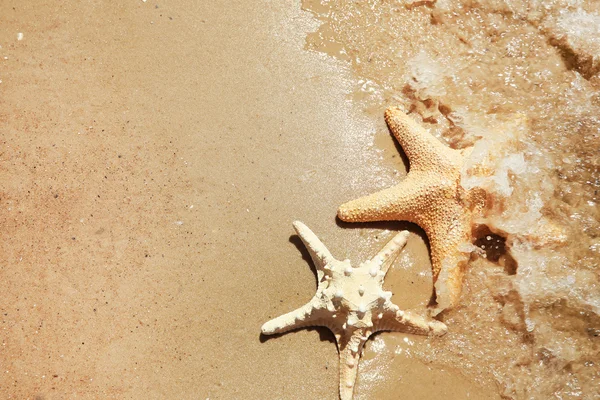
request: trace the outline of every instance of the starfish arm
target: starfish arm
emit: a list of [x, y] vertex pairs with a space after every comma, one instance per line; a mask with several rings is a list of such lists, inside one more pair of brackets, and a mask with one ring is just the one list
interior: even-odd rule
[[389, 107], [385, 113], [385, 120], [394, 135], [409, 159], [410, 169], [415, 169], [419, 170], [426, 165], [430, 168], [434, 165], [439, 166], [443, 166], [447, 164], [455, 164], [458, 158], [462, 158], [460, 152], [447, 147], [401, 110], [396, 107]]
[[319, 311], [314, 298], [310, 302], [299, 308], [271, 320], [262, 325], [261, 331], [265, 335], [270, 335], [288, 332], [288, 331], [308, 326], [314, 326], [319, 319], [317, 315]]
[[400, 310], [392, 305], [384, 314], [380, 322], [375, 326], [375, 330], [380, 331], [391, 331], [400, 332], [423, 335], [443, 336], [447, 331], [447, 326], [442, 322], [432, 319], [423, 317], [419, 315]]
[[409, 236], [409, 231], [401, 231], [391, 240], [387, 243], [384, 247], [376, 256], [370, 260], [379, 266], [380, 271], [382, 271], [384, 276], [387, 272], [399, 253], [404, 247], [406, 243]]
[[323, 270], [324, 266], [335, 260], [334, 258], [326, 247], [310, 229], [300, 221], [295, 221], [293, 224], [294, 228], [308, 250], [314, 263], [316, 270]]
[[447, 208], [445, 213], [436, 219], [435, 223], [428, 224], [424, 227], [430, 243], [432, 270], [437, 304], [436, 308], [440, 311], [446, 308], [455, 306], [459, 301], [465, 267], [468, 261], [469, 254], [460, 251], [461, 244], [470, 242], [471, 236], [471, 230], [467, 215], [458, 204]]
[[349, 202], [341, 205], [338, 210], [338, 216], [342, 221], [351, 222], [365, 222], [399, 220], [405, 220], [411, 222], [417, 222], [418, 211], [422, 209], [426, 200], [426, 194], [423, 186], [419, 185], [419, 174], [414, 174], [410, 173], [402, 182], [395, 186]]
[[339, 346], [339, 358], [340, 380], [339, 390], [341, 400], [352, 400], [358, 369], [359, 358], [361, 357], [362, 349], [368, 337], [363, 336], [363, 330], [360, 329], [353, 332], [351, 336], [346, 341], [338, 342]]

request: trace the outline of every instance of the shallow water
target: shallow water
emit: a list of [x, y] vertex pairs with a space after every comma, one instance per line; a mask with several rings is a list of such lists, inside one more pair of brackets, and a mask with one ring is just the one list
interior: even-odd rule
[[[428, 346], [418, 346], [412, 353], [416, 359], [456, 368], [484, 385], [495, 385], [502, 396], [515, 399], [590, 398], [600, 397], [600, 344], [600, 284], [598, 268], [600, 260], [600, 193], [600, 77], [598, 73], [600, 16], [598, 2], [444, 1], [366, 2], [305, 0], [302, 5], [323, 22], [319, 29], [307, 37], [307, 47], [351, 63], [356, 80], [352, 98], [366, 111], [378, 116], [387, 105], [400, 105], [451, 147], [461, 148], [475, 144], [473, 166], [481, 162], [495, 173], [479, 175], [475, 169], [463, 173], [463, 186], [484, 188], [488, 194], [487, 210], [477, 218], [473, 242], [479, 249], [472, 255], [460, 308], [443, 313], [443, 320], [450, 325], [450, 334]], [[399, 344], [384, 336], [381, 340], [393, 348]], [[386, 368], [384, 361], [368, 368]], [[391, 387], [387, 393], [392, 398], [395, 389]], [[371, 189], [383, 187], [374, 181]]]

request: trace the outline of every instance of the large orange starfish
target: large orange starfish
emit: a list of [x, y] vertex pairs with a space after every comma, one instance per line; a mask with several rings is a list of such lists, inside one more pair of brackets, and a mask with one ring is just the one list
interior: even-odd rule
[[481, 205], [478, 192], [465, 190], [460, 184], [461, 169], [472, 149], [454, 150], [444, 145], [398, 108], [393, 107], [386, 110], [385, 119], [390, 129], [402, 147], [409, 160], [409, 174], [400, 184], [365, 197], [343, 204], [338, 211], [339, 218], [344, 221], [353, 222], [387, 221], [392, 220], [407, 221], [415, 223], [425, 230], [430, 243], [434, 288], [437, 306], [436, 313], [457, 304], [460, 296], [463, 274], [467, 259], [466, 255], [459, 250], [459, 245], [471, 240], [471, 230], [472, 208]]

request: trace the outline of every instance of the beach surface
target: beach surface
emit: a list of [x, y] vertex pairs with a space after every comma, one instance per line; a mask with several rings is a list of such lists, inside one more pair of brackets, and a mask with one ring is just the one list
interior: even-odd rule
[[[262, 323], [305, 304], [314, 294], [316, 283], [311, 261], [291, 225], [297, 219], [309, 226], [339, 260], [348, 258], [356, 265], [376, 254], [399, 228], [411, 231], [408, 244], [388, 274], [385, 285], [401, 308], [425, 313], [432, 294], [432, 277], [426, 237], [420, 227], [405, 223], [344, 224], [335, 218], [339, 204], [399, 182], [406, 174], [408, 163], [384, 125], [383, 109], [397, 103], [423, 116], [427, 128], [456, 148], [473, 142], [478, 128], [458, 134], [428, 99], [446, 96], [448, 108], [461, 102], [460, 91], [422, 94], [425, 87], [441, 88], [439, 80], [407, 88], [393, 82], [409, 79], [383, 58], [390, 44], [372, 33], [373, 21], [351, 21], [356, 30], [348, 30], [341, 15], [368, 16], [367, 7], [354, 14], [343, 1], [328, 8], [317, 2], [196, 2], [192, 0], [103, 2], [6, 0], [0, 6], [0, 114], [2, 125], [0, 164], [0, 271], [1, 293], [0, 397], [10, 399], [338, 399], [338, 356], [333, 335], [325, 329], [305, 329], [270, 338], [259, 335]], [[579, 294], [583, 305], [569, 300], [567, 290], [532, 311], [538, 328], [528, 329], [522, 304], [539, 303], [534, 287], [516, 300], [496, 294], [493, 283], [521, 277], [481, 258], [466, 279], [465, 306], [441, 316], [451, 330], [443, 339], [384, 332], [373, 337], [364, 348], [355, 395], [356, 399], [473, 399], [526, 398], [531, 374], [562, 385], [577, 380], [582, 397], [590, 396], [599, 373], [587, 364], [598, 357], [597, 273], [578, 265], [574, 274], [548, 269], [553, 284], [573, 275], [572, 288], [588, 287]], [[554, 79], [587, 74], [574, 98], [588, 97], [590, 115], [598, 106], [595, 60], [585, 70], [556, 64]], [[596, 245], [585, 265], [592, 265], [598, 256], [596, 208], [591, 214], [582, 248]], [[414, 50], [420, 42], [405, 42], [394, 50], [404, 65], [417, 56], [431, 65], [431, 57]], [[490, 109], [499, 95], [463, 101], [456, 109]], [[433, 13], [429, 7], [401, 7], [401, 13], [413, 13], [415, 27]], [[590, 157], [584, 173], [571, 179], [596, 178], [598, 162]], [[599, 143], [596, 135], [585, 145], [569, 147], [581, 153]], [[552, 384], [533, 396], [539, 399], [556, 391]], [[564, 326], [548, 323], [555, 315], [572, 322]], [[513, 115], [521, 102], [497, 112]], [[381, 64], [362, 65], [371, 53]], [[469, 126], [491, 125], [488, 116]], [[581, 253], [569, 250], [564, 257], [581, 259]], [[564, 346], [568, 341], [579, 343], [573, 352]], [[596, 129], [598, 121], [588, 121], [587, 130]]]

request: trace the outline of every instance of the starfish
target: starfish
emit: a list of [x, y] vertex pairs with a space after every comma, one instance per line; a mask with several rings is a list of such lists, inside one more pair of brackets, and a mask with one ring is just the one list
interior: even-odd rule
[[335, 336], [339, 351], [340, 383], [340, 400], [348, 400], [352, 399], [358, 368], [358, 363], [364, 344], [373, 333], [380, 331], [395, 331], [426, 335], [443, 335], [447, 330], [446, 325], [439, 321], [425, 318], [401, 310], [390, 301], [392, 293], [382, 288], [385, 275], [399, 252], [404, 246], [409, 235], [407, 231], [400, 232], [374, 257], [356, 268], [352, 267], [349, 260], [340, 261], [334, 258], [325, 246], [310, 229], [297, 220], [293, 225], [312, 257], [317, 273], [318, 287], [315, 295], [306, 305], [265, 323], [262, 327], [262, 334], [267, 335], [283, 333], [291, 330], [309, 326], [323, 326], [329, 328]]
[[385, 119], [389, 127], [409, 159], [409, 171], [406, 178], [395, 186], [341, 205], [338, 211], [338, 216], [341, 220], [349, 222], [363, 222], [396, 220], [413, 222], [423, 228], [428, 237], [430, 245], [435, 297], [437, 304], [434, 314], [458, 304], [467, 257], [460, 250], [460, 245], [465, 242], [470, 242], [472, 216], [474, 209], [483, 206], [481, 192], [474, 190], [467, 191], [460, 185], [461, 169], [473, 148], [455, 150], [444, 145], [399, 109], [393, 107], [386, 110]]

